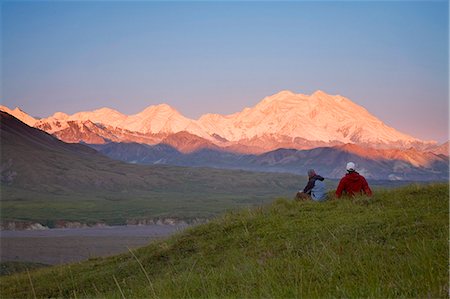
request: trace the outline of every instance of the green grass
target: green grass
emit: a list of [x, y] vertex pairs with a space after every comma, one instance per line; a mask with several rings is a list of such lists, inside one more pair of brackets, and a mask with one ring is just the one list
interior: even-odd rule
[[193, 227], [168, 239], [156, 242], [132, 252], [108, 258], [99, 258], [76, 264], [58, 266], [15, 275], [0, 278], [1, 298], [33, 298], [35, 291], [36, 297], [93, 298], [140, 298], [214, 298], [218, 297], [241, 298], [270, 297], [274, 298], [291, 297], [359, 297], [448, 298], [448, 244], [449, 216], [448, 209], [449, 185], [411, 186], [389, 191], [378, 191], [372, 198], [358, 197], [353, 199], [331, 200], [323, 203], [303, 202], [281, 199], [265, 206], [227, 213], [206, 224]]
[[[131, 219], [145, 219], [174, 218], [189, 221], [195, 219], [209, 219], [231, 209], [246, 207], [268, 203], [281, 194], [292, 196], [297, 191], [296, 187], [307, 180], [294, 175], [253, 173], [245, 172], [232, 172], [216, 170], [204, 170], [205, 175], [215, 172], [219, 173], [217, 179], [204, 177], [204, 183], [196, 186], [185, 186], [186, 190], [167, 189], [163, 191], [131, 189], [125, 192], [113, 192], [105, 190], [60, 192], [60, 193], [44, 192], [22, 189], [10, 186], [2, 186], [1, 195], [1, 209], [0, 213], [2, 221], [26, 221], [37, 222], [51, 227], [57, 220], [74, 221], [91, 224], [101, 222], [111, 225], [120, 225]], [[239, 183], [223, 184], [219, 180], [226, 179], [228, 175], [241, 179]], [[245, 187], [246, 181], [255, 179], [257, 183]], [[178, 184], [183, 184], [181, 180]], [[225, 186], [217, 187], [221, 184]]]
[[8, 261], [6, 262], [0, 262], [0, 276], [6, 275], [10, 275], [16, 273], [22, 272], [26, 272], [27, 270], [31, 270], [49, 266], [50, 265], [40, 263], [24, 262], [12, 261]]

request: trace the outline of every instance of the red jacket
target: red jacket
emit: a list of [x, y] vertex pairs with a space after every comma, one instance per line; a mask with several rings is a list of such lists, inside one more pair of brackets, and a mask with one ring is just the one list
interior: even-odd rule
[[358, 193], [363, 194], [370, 196], [373, 194], [365, 178], [356, 172], [350, 172], [345, 175], [340, 181], [336, 191], [336, 195], [339, 199], [344, 191], [348, 196], [353, 196]]

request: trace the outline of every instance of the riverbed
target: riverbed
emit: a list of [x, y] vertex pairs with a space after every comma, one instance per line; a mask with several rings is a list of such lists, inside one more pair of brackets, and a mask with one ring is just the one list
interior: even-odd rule
[[129, 225], [125, 226], [119, 226], [61, 229], [33, 230], [25, 231], [0, 231], [0, 261], [16, 261], [41, 263], [53, 265], [86, 260], [90, 258], [109, 256], [125, 252], [128, 252], [128, 248], [135, 248], [147, 245], [153, 240], [163, 238], [184, 230], [188, 225], [148, 225], [142, 226]]

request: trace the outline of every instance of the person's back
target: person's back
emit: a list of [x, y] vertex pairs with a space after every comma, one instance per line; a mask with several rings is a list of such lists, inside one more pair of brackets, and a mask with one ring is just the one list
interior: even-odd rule
[[316, 179], [315, 184], [311, 191], [311, 198], [316, 201], [322, 201], [326, 200], [327, 193], [326, 192], [326, 185], [323, 178], [321, 177], [319, 178], [322, 178], [317, 180]]
[[354, 196], [356, 194], [364, 194], [368, 196], [372, 196], [372, 192], [365, 178], [354, 170], [355, 165], [351, 161], [347, 165], [347, 169], [348, 173], [340, 180], [338, 187], [336, 191], [336, 195], [338, 198], [342, 196], [343, 192], [350, 196]]
[[327, 193], [326, 192], [326, 185], [322, 176], [316, 174], [315, 169], [308, 169], [308, 182], [304, 189], [298, 192], [297, 193], [295, 199], [298, 200], [306, 200], [311, 199], [315, 201], [322, 201], [326, 200]]

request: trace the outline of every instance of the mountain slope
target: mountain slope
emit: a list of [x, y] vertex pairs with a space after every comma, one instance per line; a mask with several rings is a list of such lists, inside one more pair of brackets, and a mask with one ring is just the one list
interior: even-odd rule
[[16, 108], [12, 110], [5, 106], [1, 105], [0, 106], [0, 111], [3, 111], [15, 117], [20, 120], [26, 124], [30, 126], [34, 126], [37, 121], [38, 120], [34, 118], [29, 115], [17, 107]]
[[162, 140], [161, 144], [173, 146], [172, 147], [183, 153], [190, 153], [202, 149], [209, 149], [220, 150], [220, 147], [205, 139], [192, 134], [185, 131], [183, 131], [170, 135]]
[[70, 120], [66, 119], [50, 119], [37, 121], [34, 126], [39, 129], [51, 134], [64, 142], [72, 143], [76, 143], [80, 142], [94, 144], [103, 144], [107, 142], [135, 142], [147, 144], [155, 144], [160, 142], [166, 135], [148, 133], [148, 134], [133, 132], [123, 129], [94, 123], [89, 120]]
[[109, 157], [127, 162], [147, 164], [163, 164], [185, 166], [228, 168], [259, 171], [288, 172], [298, 174], [305, 174], [309, 168], [315, 168], [323, 177], [340, 179], [345, 173], [345, 166], [348, 161], [354, 161], [357, 165], [358, 171], [369, 179], [384, 180], [417, 180], [421, 181], [448, 180], [449, 161], [448, 157], [428, 152], [423, 152], [412, 149], [407, 150], [385, 149], [373, 149], [350, 144], [331, 147], [320, 147], [306, 150], [280, 149], [257, 155], [247, 154], [238, 154], [212, 148], [198, 148], [193, 151], [181, 153], [171, 146], [140, 146], [139, 152], [134, 149], [137, 145], [119, 144], [96, 145], [95, 148]]
[[406, 151], [401, 151], [364, 148], [354, 145], [347, 144], [343, 146], [319, 148], [304, 151], [286, 150], [282, 149], [275, 151], [263, 154], [253, 159], [250, 163], [272, 168], [279, 171], [283, 170], [295, 173], [304, 173], [310, 168], [314, 168], [325, 176], [333, 178], [341, 178], [345, 173], [345, 166], [348, 161], [352, 161], [356, 163], [358, 171], [368, 179], [397, 180], [437, 181], [448, 180], [448, 171], [449, 163], [448, 159], [432, 154], [418, 152], [414, 150]]
[[447, 156], [448, 158], [450, 154], [449, 145], [449, 141], [446, 142], [441, 144], [437, 146], [433, 146], [433, 147], [427, 149], [427, 151], [428, 151], [435, 154], [440, 155]]
[[103, 108], [92, 111], [84, 112], [78, 112], [71, 116], [64, 113], [59, 112], [48, 118], [48, 120], [71, 121], [90, 121], [94, 123], [100, 123], [107, 124], [111, 126], [115, 127], [119, 125], [127, 119], [127, 116], [115, 110], [108, 108]]
[[295, 175], [258, 173], [215, 169], [160, 166], [133, 165], [113, 160], [82, 144], [67, 144], [44, 132], [28, 126], [5, 112], [0, 112], [0, 141], [2, 146], [0, 166], [1, 172], [1, 220], [18, 220], [35, 221], [48, 225], [58, 220], [68, 220], [88, 223], [103, 222], [110, 224], [124, 224], [131, 219], [153, 219], [159, 217], [173, 217], [180, 219], [208, 218], [224, 210], [239, 206], [251, 205], [275, 196], [294, 193], [298, 185], [304, 178]]
[[191, 297], [196, 298], [332, 298], [336, 297], [355, 298], [398, 298], [444, 298], [448, 296], [448, 195], [448, 184], [423, 187], [414, 186], [388, 191], [378, 191], [371, 199], [363, 198], [335, 200], [322, 203], [289, 201], [281, 199], [268, 206], [226, 214], [207, 224], [194, 227], [169, 239], [153, 242], [148, 246], [116, 257], [94, 259], [81, 263], [48, 268], [7, 277], [0, 278], [0, 292], [4, 298], [18, 298], [33, 297], [33, 287], [36, 297], [169, 298]]
[[171, 161], [180, 157], [183, 154], [170, 145], [164, 144], [151, 145], [136, 143], [109, 143], [105, 144], [90, 144], [89, 146], [97, 150], [106, 156], [110, 157], [112, 159], [135, 164], [145, 164], [149, 165], [154, 164], [167, 164], [171, 165]]

